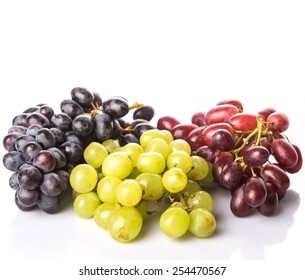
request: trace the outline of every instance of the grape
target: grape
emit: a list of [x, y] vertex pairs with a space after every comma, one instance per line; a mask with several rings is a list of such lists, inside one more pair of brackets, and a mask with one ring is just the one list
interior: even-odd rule
[[191, 194], [190, 195], [187, 201], [188, 206], [190, 206], [194, 208], [202, 208], [206, 209], [211, 212], [212, 212], [214, 205], [214, 201], [212, 197], [208, 192], [204, 191], [200, 190], [202, 191], [197, 191]]
[[153, 107], [149, 106], [150, 105], [146, 105], [135, 109], [134, 113], [133, 114], [133, 118], [134, 120], [139, 119], [144, 119], [148, 121], [152, 120], [154, 116], [154, 112], [155, 114]]
[[35, 167], [29, 164], [24, 164], [19, 168], [18, 177], [18, 185], [24, 189], [27, 190], [33, 190], [39, 187], [42, 180], [42, 175], [38, 168]]
[[39, 198], [39, 194], [37, 190], [33, 189], [31, 190], [27, 190], [21, 187], [20, 187], [18, 188], [17, 189], [16, 194], [18, 198], [18, 199], [24, 206], [29, 207], [36, 205], [36, 202], [37, 204]]
[[135, 179], [140, 185], [142, 189], [143, 193], [143, 199], [149, 201], [156, 201], [160, 199], [163, 195], [164, 193], [162, 179], [161, 175], [157, 174], [147, 173], [140, 173]]
[[60, 169], [56, 170], [54, 170], [54, 174], [55, 173], [59, 176], [60, 180], [62, 183], [62, 190], [64, 191], [71, 187], [70, 184], [69, 180], [69, 176], [70, 176], [68, 172], [64, 170]]
[[209, 125], [217, 123], [226, 123], [229, 121], [230, 117], [238, 113], [239, 113], [239, 111], [237, 107], [233, 105], [229, 104], [225, 104], [221, 105], [218, 105], [211, 109], [206, 112], [205, 117], [205, 121], [207, 125]]
[[234, 157], [232, 153], [228, 152], [222, 152], [218, 154], [214, 161], [213, 166], [213, 175], [218, 182], [221, 182], [222, 180], [222, 175], [223, 169], [229, 162], [233, 162], [234, 161]]
[[196, 128], [190, 132], [185, 140], [188, 142], [192, 150], [196, 150], [202, 146], [204, 145], [203, 139], [202, 136], [202, 131], [207, 127], [205, 126], [201, 126]]
[[192, 169], [187, 173], [187, 177], [192, 180], [201, 180], [206, 177], [207, 173], [208, 175], [209, 167], [206, 161], [206, 160], [198, 156], [194, 155], [192, 157], [191, 155], [192, 163]]
[[106, 176], [113, 176], [122, 179], [126, 178], [131, 172], [133, 168], [133, 165], [131, 160], [125, 152], [114, 152], [116, 153], [109, 154], [104, 160], [102, 167], [102, 173]]
[[162, 232], [169, 237], [174, 238], [178, 238], [184, 235], [187, 231], [190, 223], [190, 219], [189, 215], [186, 210], [180, 207], [169, 207], [169, 208], [165, 210], [162, 214], [160, 218], [159, 225]]
[[175, 118], [171, 116], [164, 116], [160, 118], [159, 119], [157, 123], [157, 128], [160, 130], [166, 130], [171, 131], [176, 125], [180, 124], [180, 121], [179, 121]]
[[214, 147], [213, 141], [212, 139], [215, 132], [220, 129], [225, 129], [231, 133], [232, 135], [233, 133], [233, 129], [231, 125], [227, 123], [216, 123], [206, 127], [202, 132], [202, 137], [204, 144], [210, 147]]
[[172, 128], [171, 132], [175, 140], [176, 139], [182, 139], [186, 140], [191, 131], [192, 131], [197, 128], [198, 128], [198, 126], [194, 124], [178, 124]]
[[40, 187], [40, 189], [45, 195], [50, 196], [57, 196], [62, 192], [63, 188], [63, 184], [59, 175], [53, 172], [51, 172], [43, 175], [42, 180]]
[[42, 148], [46, 149], [52, 147], [54, 147], [56, 143], [56, 139], [55, 136], [50, 129], [46, 128], [42, 128], [37, 132], [36, 137], [36, 142], [41, 145]]
[[77, 196], [74, 201], [73, 206], [74, 210], [76, 214], [83, 218], [92, 218], [97, 208], [101, 203], [96, 193], [94, 192], [88, 192], [86, 193], [82, 193]]
[[9, 151], [14, 151], [16, 150], [15, 146], [16, 140], [20, 135], [19, 133], [10, 133], [4, 137], [3, 140], [3, 147], [7, 150], [5, 151], [11, 152]]
[[123, 181], [117, 177], [105, 176], [98, 182], [97, 189], [97, 193], [101, 201], [110, 203], [114, 203], [117, 201], [116, 194], [116, 189], [118, 185]]
[[173, 193], [177, 193], [183, 190], [187, 184], [188, 178], [185, 172], [181, 169], [176, 167], [177, 168], [172, 168], [164, 172], [162, 179], [162, 182], [165, 189], [169, 192]]
[[122, 206], [121, 208], [114, 213], [110, 219], [108, 230], [112, 238], [120, 242], [129, 242], [135, 239], [139, 234], [141, 230], [143, 222], [143, 218], [139, 211], [133, 207]]
[[13, 126], [8, 130], [8, 134], [13, 133], [20, 134], [18, 135], [25, 134], [26, 134], [27, 128], [23, 126]]
[[97, 225], [101, 228], [104, 229], [108, 229], [110, 222], [111, 219], [114, 213], [115, 213], [122, 207], [117, 203], [109, 203], [105, 202], [97, 207], [94, 213], [94, 220]]
[[128, 103], [124, 98], [118, 97], [111, 97], [103, 102], [102, 105], [103, 112], [109, 115], [111, 118], [116, 119], [124, 117], [129, 111], [129, 107]]
[[150, 130], [155, 129], [155, 127], [149, 123], [140, 123], [138, 124], [134, 127], [133, 134], [138, 140], [144, 132]]
[[16, 172], [17, 172], [20, 166], [25, 163], [23, 160], [21, 152], [16, 151], [12, 151], [7, 153], [6, 153], [3, 158], [3, 163], [4, 167], [11, 171]]
[[192, 194], [198, 191], [201, 191], [202, 189], [197, 181], [195, 181], [188, 179], [186, 186], [183, 190], [183, 196], [187, 198]]
[[22, 135], [18, 137], [15, 141], [15, 149], [18, 151], [22, 151], [24, 146], [29, 142], [31, 142], [35, 140], [32, 136], [26, 135]]
[[266, 121], [268, 116], [272, 113], [274, 113], [276, 110], [272, 108], [266, 108], [264, 109], [259, 111], [258, 114], [260, 118], [264, 121]]
[[181, 169], [186, 173], [190, 171], [192, 167], [192, 163], [193, 165], [192, 159], [189, 154], [188, 155], [185, 151], [179, 150], [181, 151], [175, 151], [170, 154], [167, 159], [167, 168], [169, 169], [174, 168], [176, 167]]
[[12, 125], [15, 126], [20, 126], [27, 127], [27, 116], [30, 114], [26, 113], [21, 113], [23, 114], [20, 114], [14, 117], [12, 121]]
[[268, 161], [270, 153], [269, 152], [265, 147], [261, 146], [254, 146], [245, 150], [243, 154], [243, 157], [245, 164], [252, 166], [261, 166], [265, 164]]
[[37, 111], [39, 113], [45, 116], [50, 120], [54, 113], [54, 111], [50, 106], [45, 104], [46, 105], [43, 105], [40, 107], [39, 108]]
[[93, 131], [94, 127], [94, 122], [93, 118], [90, 115], [84, 114], [80, 115], [79, 115], [74, 118], [72, 124], [72, 129], [75, 134], [83, 136], [88, 136]]
[[231, 189], [238, 185], [240, 182], [242, 178], [243, 173], [242, 168], [239, 162], [236, 161], [232, 162], [231, 161], [229, 162], [223, 166], [220, 176], [220, 180], [219, 181], [221, 185], [222, 186], [227, 189]]
[[83, 150], [81, 146], [79, 144], [69, 141], [67, 141], [59, 146], [59, 148], [65, 155], [69, 163], [74, 163], [81, 159], [83, 154]]
[[72, 129], [72, 121], [71, 117], [64, 113], [60, 113], [58, 114], [54, 114], [51, 119], [50, 121], [52, 125], [53, 126], [57, 128], [61, 131], [64, 132], [71, 131]]
[[26, 126], [31, 126], [29, 125], [37, 124], [43, 127], [48, 127], [50, 126], [50, 122], [48, 118], [44, 115], [40, 113], [35, 112], [28, 114], [28, 116], [26, 118]]
[[265, 184], [263, 179], [257, 176], [249, 178], [245, 184], [243, 192], [245, 201], [252, 207], [257, 207], [261, 205], [265, 202], [267, 196], [267, 192]]
[[142, 154], [144, 152], [143, 147], [136, 143], [129, 143], [127, 144], [121, 148], [121, 151], [125, 152], [132, 161], [133, 166], [134, 168], [137, 164], [137, 160], [140, 154]]
[[67, 160], [65, 154], [58, 148], [56, 147], [52, 147], [48, 149], [53, 155], [56, 161], [56, 169], [60, 169], [66, 166], [67, 162]]
[[37, 204], [40, 209], [49, 214], [53, 214], [58, 212], [60, 204], [59, 203], [59, 197], [57, 196], [48, 196], [42, 193], [40, 193], [40, 196], [38, 201]]
[[140, 141], [141, 146], [145, 149], [146, 147], [151, 141], [152, 140], [156, 138], [160, 138], [164, 140], [165, 136], [164, 136], [163, 132], [157, 129], [152, 129], [147, 131], [146, 131], [142, 133], [139, 139]]
[[243, 132], [248, 132], [254, 130], [257, 126], [257, 119], [255, 115], [253, 114], [242, 113], [238, 113], [230, 117], [230, 118], [228, 121], [228, 122], [235, 130]]
[[134, 135], [130, 133], [129, 134], [121, 135], [118, 139], [120, 145], [123, 146], [124, 146], [130, 143], [135, 143], [139, 144], [139, 142], [138, 138]]
[[113, 123], [112, 119], [108, 114], [102, 113], [98, 113], [93, 117], [95, 124], [95, 132], [97, 139], [101, 142], [102, 142], [107, 139], [111, 138], [111, 137], [113, 133]]
[[283, 132], [287, 130], [289, 126], [289, 120], [288, 116], [283, 113], [277, 112], [272, 112], [267, 118], [266, 122], [268, 123], [268, 127], [271, 131], [276, 132]]
[[73, 168], [73, 169], [71, 173], [70, 174], [70, 182], [71, 186], [76, 192], [81, 193], [86, 193], [92, 191], [95, 187], [97, 183], [98, 179], [97, 173], [95, 169], [91, 166], [87, 164], [80, 164]]
[[15, 172], [10, 176], [9, 180], [9, 184], [12, 189], [17, 190], [18, 186], [19, 188], [18, 178], [18, 174], [19, 173]]
[[166, 166], [166, 163], [164, 158], [160, 153], [154, 152], [144, 152], [138, 156], [137, 162], [137, 166], [136, 166], [141, 172], [146, 173], [152, 173], [159, 174], [163, 172]]
[[278, 207], [278, 201], [279, 201], [277, 193], [274, 189], [271, 184], [267, 183], [266, 185], [267, 195], [266, 199], [257, 209], [262, 215], [266, 216], [270, 216], [274, 214]]
[[37, 132], [42, 128], [44, 128], [40, 125], [38, 124], [34, 124], [29, 126], [28, 125], [26, 132], [27, 135], [32, 136], [36, 138]]
[[116, 199], [117, 197], [118, 202], [124, 206], [134, 206], [138, 204], [142, 198], [142, 190], [141, 186], [136, 180], [132, 179], [125, 179], [124, 181], [120, 182], [117, 186], [115, 190], [116, 194]]
[[88, 90], [88, 89], [81, 87], [76, 87], [71, 90], [71, 96], [73, 100], [82, 106], [90, 106], [91, 103], [94, 102], [95, 97], [94, 97], [93, 93]]
[[120, 147], [119, 142], [116, 140], [112, 139], [108, 139], [104, 141], [103, 140], [102, 144], [106, 149], [109, 154], [113, 152]]
[[213, 145], [219, 150], [222, 151], [229, 151], [233, 149], [235, 145], [235, 142], [232, 135], [228, 130], [224, 129], [218, 129], [213, 133], [212, 138]]
[[227, 99], [225, 100], [220, 101], [215, 105], [222, 105], [229, 104], [233, 105], [238, 108], [239, 112], [243, 112], [243, 107], [242, 103], [238, 100], [232, 99]]
[[184, 151], [188, 154], [190, 155], [191, 153], [191, 148], [189, 144], [186, 140], [182, 139], [177, 139], [169, 143], [170, 153], [174, 152], [175, 151]]
[[230, 202], [230, 208], [233, 214], [238, 217], [243, 217], [247, 216], [251, 213], [253, 208], [245, 201], [244, 196], [244, 187], [245, 185], [243, 184], [237, 188], [232, 192], [232, 196]]
[[196, 155], [197, 155], [203, 158], [207, 161], [213, 163], [217, 157], [218, 153], [219, 153], [218, 149], [214, 147], [202, 146], [196, 150]]
[[97, 168], [101, 167], [102, 164], [104, 160], [108, 155], [108, 153], [105, 147], [101, 144], [97, 142], [92, 142], [85, 148], [84, 153], [84, 158], [87, 164], [91, 165], [92, 167]]
[[161, 154], [164, 158], [165, 159], [167, 159], [170, 153], [169, 145], [168, 144], [164, 139], [160, 138], [154, 138], [156, 139], [152, 139], [147, 145], [145, 149], [145, 152], [157, 152]]
[[205, 112], [201, 111], [194, 113], [191, 118], [191, 122], [199, 127], [206, 126], [205, 117]]
[[297, 164], [298, 160], [298, 155], [295, 149], [294, 148], [287, 140], [283, 139], [275, 139], [272, 143], [270, 147], [270, 151], [271, 153], [282, 168], [291, 168], [295, 166]]
[[201, 238], [206, 237], [207, 237], [213, 234], [216, 228], [216, 220], [214, 216], [211, 212], [206, 209], [200, 208], [196, 208], [191, 211], [189, 215], [190, 221], [188, 230], [194, 235]]
[[302, 166], [302, 161], [303, 163], [301, 151], [299, 147], [297, 145], [293, 144], [293, 146], [295, 150], [297, 153], [298, 158], [297, 163], [296, 165], [290, 168], [285, 168], [286, 171], [292, 174], [295, 173], [299, 172], [301, 170]]
[[84, 113], [84, 109], [76, 102], [74, 100], [68, 99], [66, 99], [61, 102], [60, 107], [62, 112], [67, 114], [68, 115], [73, 119], [78, 116]]

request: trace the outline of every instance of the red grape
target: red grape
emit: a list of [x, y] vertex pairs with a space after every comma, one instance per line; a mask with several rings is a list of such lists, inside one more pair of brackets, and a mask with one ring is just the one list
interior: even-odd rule
[[260, 213], [265, 216], [272, 216], [278, 207], [278, 203], [279, 199], [278, 200], [278, 195], [274, 189], [271, 184], [267, 183], [266, 185], [267, 195], [266, 199], [263, 204], [260, 205], [257, 209], [259, 212]]
[[257, 119], [255, 115], [253, 114], [242, 113], [238, 113], [230, 117], [229, 121], [228, 122], [235, 130], [244, 132], [248, 132], [254, 130], [257, 126]]
[[244, 196], [244, 185], [241, 185], [241, 186], [232, 192], [232, 195], [230, 203], [230, 207], [231, 211], [235, 216], [239, 217], [243, 217], [248, 216], [251, 212], [253, 208], [245, 201]]
[[234, 139], [232, 135], [228, 130], [224, 129], [219, 129], [215, 131], [212, 137], [212, 140], [215, 147], [221, 151], [229, 151], [233, 149], [234, 149], [235, 143]]
[[214, 147], [213, 141], [212, 138], [214, 133], [219, 129], [224, 129], [228, 130], [231, 134], [233, 134], [233, 130], [232, 126], [227, 123], [216, 123], [206, 127], [202, 132], [202, 137], [205, 144], [206, 145], [210, 147]]
[[200, 111], [195, 113], [194, 113], [191, 118], [191, 122], [194, 124], [198, 125], [199, 126], [204, 126], [206, 125], [205, 118], [205, 112]]
[[197, 128], [198, 128], [198, 126], [194, 124], [178, 124], [172, 128], [171, 132], [175, 140], [176, 139], [182, 139], [186, 140], [191, 131], [192, 131]]
[[202, 132], [205, 128], [207, 126], [201, 126], [192, 130], [188, 135], [186, 139], [186, 140], [190, 145], [192, 150], [196, 150], [200, 147], [204, 145], [204, 144], [202, 136]]
[[287, 115], [283, 113], [278, 112], [274, 112], [267, 117], [268, 128], [272, 131], [277, 132], [283, 132], [287, 130], [289, 126], [289, 120]]
[[238, 108], [239, 112], [243, 112], [243, 106], [240, 101], [232, 99], [227, 99], [222, 101], [221, 101], [216, 104], [218, 105], [222, 105], [229, 104], [233, 105]]
[[271, 108], [266, 108], [258, 112], [259, 115], [263, 121], [266, 121], [268, 116], [276, 111], [275, 109]]
[[270, 147], [271, 154], [272, 154], [281, 167], [286, 168], [291, 168], [295, 166], [297, 164], [298, 160], [298, 155], [295, 149], [292, 144], [291, 144], [285, 139], [275, 139], [272, 143]]
[[205, 121], [207, 125], [210, 125], [216, 123], [224, 123], [228, 122], [229, 118], [234, 115], [238, 113], [239, 111], [237, 107], [233, 105], [229, 104], [225, 104], [223, 105], [218, 105], [206, 112], [205, 117]]
[[160, 130], [166, 130], [170, 131], [174, 128], [173, 127], [181, 123], [175, 118], [171, 116], [164, 116], [160, 118], [159, 119], [157, 123], [157, 128]]
[[267, 196], [267, 192], [265, 184], [263, 179], [259, 177], [255, 176], [248, 179], [244, 187], [244, 198], [247, 203], [252, 207], [257, 207], [261, 205], [265, 202]]
[[297, 145], [293, 144], [292, 145], [297, 153], [298, 157], [297, 164], [294, 166], [290, 168], [285, 168], [286, 171], [292, 174], [295, 173], [297, 173], [302, 167], [302, 162], [303, 162], [302, 158], [302, 154], [299, 147]]
[[244, 151], [243, 156], [244, 161], [247, 165], [254, 166], [260, 166], [264, 165], [267, 161], [269, 157], [270, 153], [269, 153], [268, 149], [262, 146], [253, 146], [251, 147], [250, 147]]
[[202, 146], [196, 150], [196, 155], [197, 155], [212, 163], [216, 160], [215, 159], [219, 153], [218, 149], [214, 147]]

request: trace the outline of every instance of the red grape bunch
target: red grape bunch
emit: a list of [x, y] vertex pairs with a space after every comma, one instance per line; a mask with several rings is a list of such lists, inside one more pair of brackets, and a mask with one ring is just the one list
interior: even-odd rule
[[158, 121], [157, 128], [170, 130], [174, 137], [187, 140], [192, 148], [193, 153], [204, 158], [213, 164], [213, 173], [214, 179], [220, 186], [231, 191], [231, 198], [230, 207], [233, 214], [239, 217], [247, 216], [255, 209], [264, 216], [270, 216], [274, 214], [279, 205], [279, 201], [283, 199], [290, 185], [290, 180], [288, 174], [296, 173], [302, 168], [302, 155], [298, 146], [291, 143], [283, 133], [289, 128], [289, 119], [287, 115], [270, 108], [263, 109], [256, 114], [244, 113], [242, 103], [237, 100], [223, 100], [206, 112], [195, 112], [191, 119], [192, 124], [181, 124], [176, 118], [168, 116], [161, 117]]

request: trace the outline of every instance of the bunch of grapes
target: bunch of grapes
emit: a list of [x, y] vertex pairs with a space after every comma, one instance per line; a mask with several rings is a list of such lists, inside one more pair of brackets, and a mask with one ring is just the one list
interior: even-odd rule
[[298, 146], [291, 143], [283, 133], [289, 128], [289, 119], [286, 115], [271, 108], [264, 109], [255, 114], [244, 113], [242, 104], [237, 100], [225, 100], [220, 102], [213, 108], [205, 112], [197, 112], [191, 117], [192, 124], [181, 124], [175, 117], [165, 116], [159, 119], [157, 125], [158, 129], [167, 129], [173, 133], [174, 138], [186, 139], [192, 148], [193, 153], [204, 158], [213, 164], [213, 174], [215, 181], [224, 188], [230, 190], [231, 196], [230, 209], [238, 217], [248, 216], [256, 208], [261, 215], [270, 216], [274, 214], [279, 205], [279, 201], [283, 199], [290, 185], [289, 174], [298, 172], [302, 166], [302, 155]]
[[[13, 172], [9, 180], [10, 187], [16, 191], [15, 200], [17, 206], [23, 211], [27, 211], [37, 207], [48, 213], [57, 213], [60, 208], [60, 196], [65, 190], [70, 188], [69, 181], [69, 175], [74, 166], [84, 161], [83, 154], [85, 148], [93, 141], [103, 141], [107, 139], [117, 139], [121, 145], [131, 142], [138, 142], [140, 134], [146, 130], [154, 128], [149, 122], [155, 114], [152, 107], [136, 103], [129, 107], [127, 100], [123, 97], [115, 96], [103, 101], [99, 94], [80, 87], [74, 87], [71, 92], [71, 98], [62, 101], [60, 105], [61, 113], [56, 113], [48, 104], [40, 104], [27, 109], [22, 113], [13, 118], [11, 127], [3, 140], [3, 145], [7, 152], [3, 158], [3, 163], [6, 168]], [[134, 121], [130, 124], [122, 119], [131, 109], [134, 109], [133, 115]]]
[[212, 213], [213, 205], [213, 199], [210, 194], [202, 189], [198, 182], [202, 182], [212, 170], [206, 160], [196, 155], [191, 155], [191, 148], [185, 140], [180, 139], [174, 140], [170, 132], [166, 130], [151, 129], [142, 133], [139, 139], [139, 143], [129, 143], [121, 147], [117, 140], [106, 140], [102, 143], [94, 142], [88, 145], [84, 151], [85, 163], [75, 166], [70, 175], [70, 182], [74, 192], [74, 211], [83, 218], [93, 218], [98, 226], [109, 231], [111, 237], [120, 242], [128, 242], [136, 238], [140, 232], [146, 215], [163, 212], [160, 218], [160, 228], [163, 233], [172, 238], [178, 238], [182, 236], [188, 231], [199, 237], [208, 237], [215, 231], [216, 221]]

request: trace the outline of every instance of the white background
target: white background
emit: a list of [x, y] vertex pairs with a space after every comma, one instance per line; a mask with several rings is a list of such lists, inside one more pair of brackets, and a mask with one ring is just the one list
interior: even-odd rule
[[[245, 112], [254, 113], [266, 107], [272, 107], [287, 114], [292, 122], [286, 136], [305, 151], [304, 136], [305, 72], [305, 9], [303, 1], [33, 1], [4, 1], [0, 0], [0, 39], [1, 139], [5, 136], [13, 117], [28, 107], [42, 102], [50, 104], [58, 113], [61, 100], [69, 98], [71, 89], [76, 86], [83, 86], [100, 93], [104, 98], [120, 94], [131, 102], [136, 101], [151, 105], [156, 109], [155, 121], [162, 115], [172, 115], [185, 123], [190, 122], [191, 115], [197, 111], [205, 111], [222, 99], [238, 99], [243, 103]], [[300, 261], [300, 253], [304, 252], [305, 229], [304, 224], [304, 171], [290, 176], [291, 187], [277, 214], [270, 218], [257, 215], [242, 219], [234, 217], [229, 210], [229, 194], [220, 188], [209, 189], [215, 200], [215, 215], [217, 219], [217, 230], [213, 238], [199, 239], [188, 236], [179, 240], [170, 240], [159, 231], [157, 218], [147, 222], [139, 239], [129, 244], [120, 244], [111, 239], [107, 232], [99, 229], [92, 220], [86, 220], [76, 217], [69, 204], [57, 215], [48, 215], [39, 211], [24, 213], [18, 210], [14, 203], [14, 193], [7, 184], [11, 173], [1, 166], [0, 211], [1, 230], [0, 239], [1, 274], [7, 272], [12, 278], [19, 277], [23, 279], [46, 279], [65, 276], [69, 279], [88, 279], [78, 276], [78, 269], [85, 265], [111, 267], [141, 265], [150, 267], [170, 269], [174, 265], [226, 265], [228, 273], [218, 279], [231, 279], [285, 276], [289, 277], [304, 274]], [[1, 148], [2, 156], [6, 152]], [[193, 278], [186, 275], [184, 279]]]

